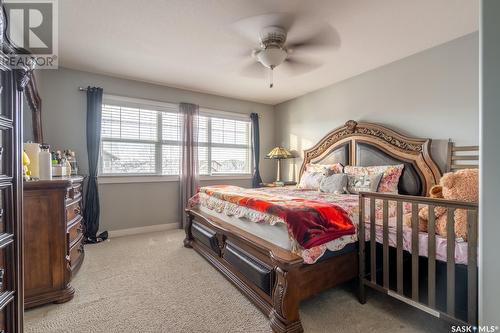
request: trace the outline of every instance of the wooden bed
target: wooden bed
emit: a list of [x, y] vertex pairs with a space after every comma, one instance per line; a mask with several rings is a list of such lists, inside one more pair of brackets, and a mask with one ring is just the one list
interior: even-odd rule
[[[324, 259], [310, 265], [304, 263], [303, 259], [299, 256], [215, 217], [209, 216], [196, 209], [187, 209], [189, 220], [185, 227], [186, 236], [184, 246], [195, 250], [204, 257], [270, 318], [270, 324], [273, 332], [303, 332], [299, 314], [299, 305], [301, 301], [344, 282], [358, 277], [358, 252], [354, 251]], [[351, 120], [341, 127], [327, 134], [318, 144], [304, 152], [304, 159], [300, 174], [304, 172], [306, 163], [319, 163], [326, 164], [339, 162], [345, 165], [358, 165], [362, 166], [392, 164], [405, 164], [399, 190], [402, 194], [423, 195], [440, 179], [440, 170], [431, 157], [429, 151], [431, 140], [407, 137], [383, 126], [369, 123], [358, 123]]]

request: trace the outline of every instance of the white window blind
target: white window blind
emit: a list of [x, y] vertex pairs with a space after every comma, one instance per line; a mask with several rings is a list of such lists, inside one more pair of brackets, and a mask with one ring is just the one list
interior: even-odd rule
[[[163, 104], [143, 102], [105, 98], [102, 111], [100, 171], [100, 175], [178, 175], [180, 168], [180, 141], [181, 123], [176, 104]], [[218, 115], [201, 110], [201, 114], [199, 118], [199, 134], [198, 143], [199, 167], [201, 175], [231, 175], [250, 174], [252, 163], [250, 136], [250, 121], [225, 114]]]
[[228, 119], [221, 115], [204, 114], [202, 109], [199, 121], [199, 144], [198, 155], [200, 166], [200, 174], [204, 175], [245, 174], [250, 174], [252, 165], [251, 147], [250, 140], [250, 121], [241, 119]]

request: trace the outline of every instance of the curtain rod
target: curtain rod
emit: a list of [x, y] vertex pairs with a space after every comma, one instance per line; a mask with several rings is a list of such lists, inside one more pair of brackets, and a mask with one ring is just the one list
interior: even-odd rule
[[[234, 112], [222, 110], [220, 110], [217, 108], [210, 107], [199, 105], [200, 108], [203, 108], [216, 111], [220, 111], [228, 113], [234, 113], [238, 114], [238, 112]], [[85, 91], [85, 93], [88, 89], [84, 87], [78, 87], [78, 91], [82, 92]], [[261, 114], [259, 112], [255, 112], [257, 113], [259, 118], [261, 118]]]

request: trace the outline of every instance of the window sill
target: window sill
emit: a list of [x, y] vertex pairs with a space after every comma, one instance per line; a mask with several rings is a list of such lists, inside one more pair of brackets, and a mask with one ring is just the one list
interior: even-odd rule
[[[146, 183], [169, 182], [179, 182], [179, 176], [173, 176], [151, 175], [127, 176], [118, 176], [108, 175], [106, 176], [98, 176], [98, 184], [117, 184], [140, 183]], [[200, 176], [200, 181], [234, 180], [248, 180], [252, 179], [252, 175], [217, 175], [215, 176]]]
[[98, 176], [98, 184], [115, 184], [138, 183], [145, 183], [166, 182], [179, 182], [179, 176], [172, 176], [150, 175], [128, 176], [116, 176], [108, 175], [106, 176]]
[[224, 180], [248, 180], [252, 179], [252, 175], [246, 174], [242, 174], [238, 175], [223, 175], [205, 176], [201, 175], [200, 177], [200, 181], [205, 181]]

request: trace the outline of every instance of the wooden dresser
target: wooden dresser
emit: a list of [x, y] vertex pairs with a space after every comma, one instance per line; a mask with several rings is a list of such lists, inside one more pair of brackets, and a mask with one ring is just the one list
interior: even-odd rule
[[84, 247], [83, 243], [84, 227], [82, 215], [82, 193], [83, 177], [79, 176], [59, 178], [47, 181], [24, 182], [24, 289], [25, 309], [48, 303], [60, 303], [68, 301], [73, 298], [74, 290], [70, 283], [71, 279], [79, 269], [84, 259]]

